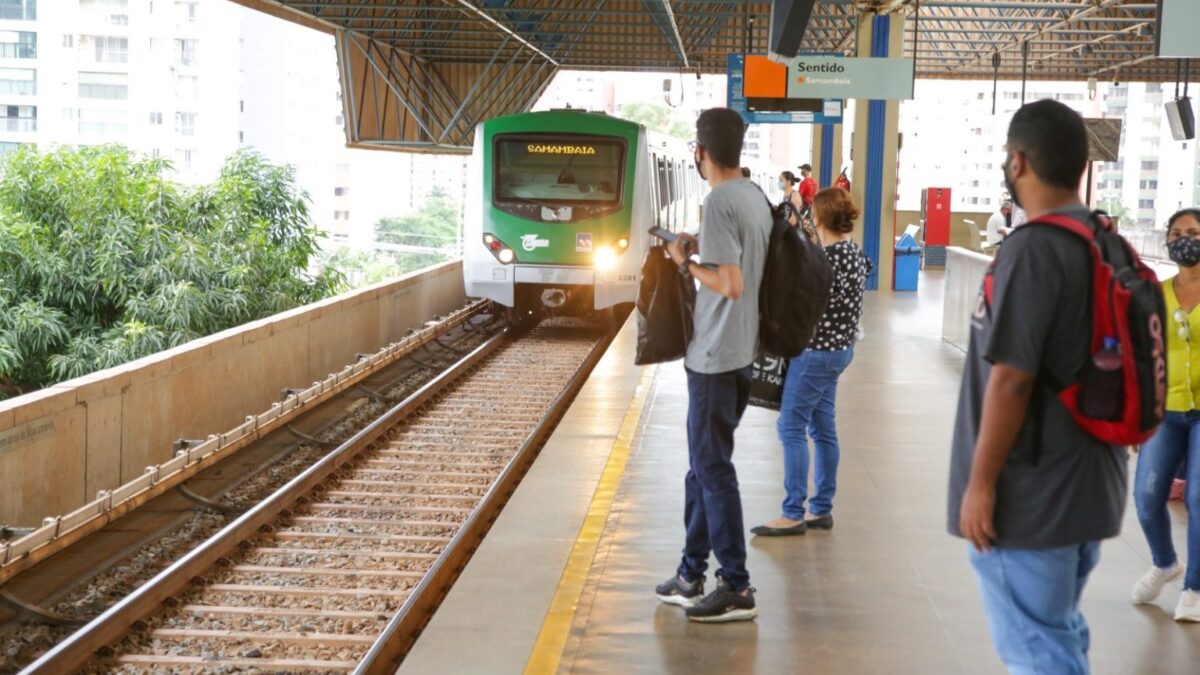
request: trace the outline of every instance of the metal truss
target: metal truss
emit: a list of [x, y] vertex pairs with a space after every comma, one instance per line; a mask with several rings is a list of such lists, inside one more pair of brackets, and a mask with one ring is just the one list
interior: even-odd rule
[[[723, 73], [730, 52], [766, 52], [771, 3], [746, 0], [234, 0], [337, 35], [351, 144], [437, 150], [461, 150], [469, 146], [473, 124], [484, 117], [526, 110], [559, 68]], [[1147, 0], [883, 0], [821, 0], [814, 10], [801, 49], [816, 52], [853, 53], [859, 17], [871, 13], [892, 13], [905, 17], [905, 55], [915, 59], [918, 76], [927, 78], [1080, 80], [1093, 77], [1127, 80], [1172, 81], [1175, 63], [1153, 56], [1157, 4]]]
[[506, 37], [483, 64], [440, 64], [421, 59], [383, 42], [352, 31], [341, 30], [336, 34], [347, 130], [347, 141], [350, 146], [431, 152], [470, 152], [475, 124], [489, 117], [529, 109], [540, 95], [557, 69], [553, 62], [535, 50], [510, 51], [506, 49], [513, 36]]

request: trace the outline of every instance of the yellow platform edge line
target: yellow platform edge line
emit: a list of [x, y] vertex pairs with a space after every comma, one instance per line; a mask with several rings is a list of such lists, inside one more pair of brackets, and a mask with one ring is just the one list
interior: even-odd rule
[[547, 675], [557, 672], [573, 624], [579, 601], [626, 466], [657, 367], [643, 369], [633, 397], [627, 409], [594, 494], [562, 575], [524, 672], [527, 675]]

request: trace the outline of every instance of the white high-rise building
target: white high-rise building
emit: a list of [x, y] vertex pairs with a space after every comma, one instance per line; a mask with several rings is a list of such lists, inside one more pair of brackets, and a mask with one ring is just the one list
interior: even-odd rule
[[[997, 84], [994, 114], [991, 82], [919, 81], [916, 99], [902, 102], [900, 128], [904, 140], [899, 159], [899, 209], [918, 210], [923, 187], [951, 187], [954, 210], [994, 212], [1005, 189], [1002, 172], [1008, 123], [1021, 104], [1021, 82], [1004, 81]], [[1163, 110], [1164, 94], [1162, 84], [1099, 84], [1094, 95], [1083, 82], [1027, 82], [1025, 96], [1027, 102], [1048, 98], [1061, 101], [1087, 118], [1115, 118], [1124, 121], [1118, 161], [1093, 164], [1094, 201], [1118, 200], [1127, 211], [1121, 225], [1158, 226], [1182, 204], [1196, 197], [1198, 169], [1194, 145], [1172, 141]]]
[[310, 195], [312, 220], [337, 240], [370, 245], [373, 225], [381, 217], [405, 215], [419, 208], [435, 185], [461, 205], [466, 178], [464, 158], [346, 149], [334, 37], [222, 0], [0, 0], [0, 154], [27, 143], [41, 146], [121, 144], [139, 152], [172, 160], [177, 180], [192, 184], [213, 181], [224, 161], [240, 147], [252, 147], [273, 163], [293, 165], [299, 185]]
[[1101, 198], [1117, 198], [1129, 212], [1129, 219], [1144, 227], [1162, 226], [1170, 215], [1177, 210], [1194, 204], [1196, 174], [1194, 141], [1182, 142], [1173, 140], [1162, 104], [1167, 100], [1163, 84], [1130, 83], [1107, 88], [1106, 105], [1110, 117], [1123, 117], [1125, 121], [1121, 146], [1121, 160], [1107, 165], [1099, 187]]
[[230, 3], [181, 0], [8, 0], [0, 4], [0, 113], [5, 118], [0, 127], [0, 149], [9, 149], [32, 142], [44, 146], [120, 143], [144, 153], [172, 159], [182, 181], [210, 179], [237, 144], [237, 116], [228, 112], [237, 108], [237, 62], [237, 33], [228, 29], [240, 9]]
[[275, 164], [286, 164], [294, 167], [298, 184], [307, 191], [312, 202], [310, 212], [314, 221], [337, 240], [348, 240], [353, 230], [351, 219], [342, 217], [348, 210], [340, 197], [345, 183], [338, 182], [338, 165], [348, 162], [339, 92], [337, 60], [333, 36], [252, 10], [237, 7], [237, 25], [240, 32], [237, 76], [238, 100], [231, 112], [236, 115], [240, 145], [255, 149]]

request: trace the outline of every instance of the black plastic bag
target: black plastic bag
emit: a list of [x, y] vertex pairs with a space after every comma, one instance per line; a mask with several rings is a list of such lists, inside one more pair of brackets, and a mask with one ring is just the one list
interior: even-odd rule
[[752, 381], [749, 404], [773, 410], [780, 410], [788, 367], [789, 359], [773, 355], [764, 351], [756, 359], [753, 364], [752, 375]]
[[638, 318], [638, 337], [635, 365], [646, 365], [673, 361], [684, 357], [694, 329], [693, 320], [696, 292], [693, 280], [680, 274], [677, 267], [666, 254], [663, 246], [653, 246], [648, 250], [642, 269], [642, 275], [637, 302]]

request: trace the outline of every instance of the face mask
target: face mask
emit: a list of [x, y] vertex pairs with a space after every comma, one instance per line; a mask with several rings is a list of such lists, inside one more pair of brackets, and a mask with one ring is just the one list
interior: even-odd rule
[[694, 162], [697, 172], [702, 180], [707, 180], [704, 172], [702, 166], [699, 150], [698, 149], [694, 155]]
[[1170, 259], [1182, 267], [1193, 267], [1200, 263], [1200, 240], [1190, 237], [1184, 236], [1168, 244], [1168, 250]]
[[787, 183], [783, 180], [779, 180], [778, 182], [778, 186], [780, 190], [786, 191]]
[[1021, 208], [1022, 204], [1017, 192], [1015, 184], [1009, 176], [1008, 168], [1011, 158], [1006, 158], [1006, 160], [1002, 167], [1006, 189], [1012, 200], [1013, 204], [1019, 208]]

